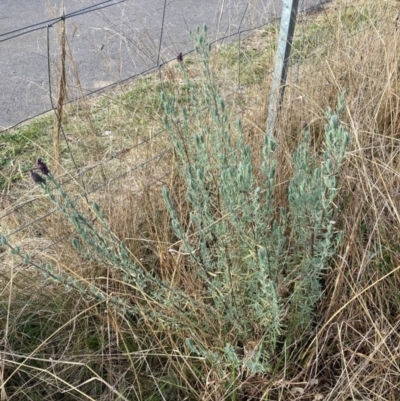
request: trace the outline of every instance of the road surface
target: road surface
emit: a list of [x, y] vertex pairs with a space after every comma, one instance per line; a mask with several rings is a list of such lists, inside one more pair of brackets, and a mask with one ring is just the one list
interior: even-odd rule
[[[75, 71], [79, 77], [83, 93], [87, 93], [140, 73], [157, 65], [161, 28], [163, 32], [159, 62], [162, 63], [182, 52], [189, 51], [193, 47], [187, 32], [205, 24], [209, 26], [210, 39], [216, 39], [235, 32], [263, 24], [280, 15], [282, 0], [167, 0], [164, 14], [164, 0], [67, 0], [65, 9], [67, 38], [75, 67], [68, 66], [68, 82], [70, 86], [76, 81], [73, 77]], [[49, 94], [48, 53], [50, 57], [50, 66], [53, 97], [56, 93], [58, 74], [60, 20], [49, 21], [62, 15], [61, 0], [0, 0], [0, 131], [52, 108]], [[322, 0], [299, 0], [302, 9], [325, 2]]]

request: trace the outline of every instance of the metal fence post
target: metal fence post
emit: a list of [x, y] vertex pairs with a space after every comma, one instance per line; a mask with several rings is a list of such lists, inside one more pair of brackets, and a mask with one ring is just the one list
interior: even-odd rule
[[288, 70], [289, 59], [296, 21], [299, 0], [283, 0], [284, 4], [283, 5], [278, 43], [278, 47], [275, 58], [275, 67], [271, 86], [266, 133], [272, 136], [274, 135], [276, 116], [283, 98]]

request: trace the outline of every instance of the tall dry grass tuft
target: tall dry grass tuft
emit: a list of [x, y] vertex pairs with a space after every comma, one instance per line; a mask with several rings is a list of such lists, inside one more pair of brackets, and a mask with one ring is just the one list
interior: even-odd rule
[[[55, 124], [54, 141], [53, 139], [54, 147], [54, 153], [55, 169], [54, 173], [58, 174], [60, 170], [61, 164], [61, 127], [63, 115], [63, 108], [66, 95], [67, 82], [66, 81], [66, 41], [65, 20], [63, 20], [61, 25], [60, 32], [60, 47], [61, 51], [60, 62], [60, 78], [58, 90], [57, 105], [55, 112], [56, 115]], [[64, 9], [64, 2], [63, 7]]]

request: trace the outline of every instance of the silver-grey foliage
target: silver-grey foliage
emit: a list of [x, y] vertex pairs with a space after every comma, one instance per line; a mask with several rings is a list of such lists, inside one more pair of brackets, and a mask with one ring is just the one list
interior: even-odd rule
[[[336, 175], [343, 159], [349, 136], [338, 123], [338, 116], [343, 106], [343, 96], [339, 100], [339, 107], [336, 113], [329, 111], [327, 117], [325, 150], [321, 162], [309, 150], [309, 132], [304, 130], [302, 142], [293, 156], [294, 175], [288, 189], [289, 210], [276, 210], [273, 196], [275, 181], [275, 141], [271, 136], [265, 136], [260, 169], [255, 173], [250, 147], [245, 144], [240, 120], [232, 127], [227, 109], [214, 81], [209, 62], [210, 48], [206, 41], [206, 32], [197, 31], [196, 50], [201, 56], [204, 80], [202, 86], [190, 79], [185, 66], [181, 63], [181, 69], [189, 95], [189, 103], [181, 105], [176, 96], [164, 93], [163, 98], [165, 113], [164, 120], [175, 149], [181, 174], [187, 184], [187, 200], [190, 206], [189, 222], [181, 221], [170, 198], [168, 190], [164, 189], [163, 195], [170, 214], [173, 229], [183, 245], [212, 299], [212, 304], [218, 312], [222, 332], [235, 334], [235, 338], [244, 343], [255, 340], [259, 343], [252, 357], [245, 360], [251, 372], [263, 371], [269, 368], [268, 357], [273, 353], [282, 326], [289, 327], [286, 331], [291, 338], [305, 330], [311, 322], [316, 301], [321, 297], [320, 277], [336, 250], [339, 239], [333, 220], [333, 200], [337, 193]], [[221, 358], [232, 360], [227, 354], [226, 350], [221, 352]], [[203, 356], [209, 356], [210, 350], [203, 350]]]

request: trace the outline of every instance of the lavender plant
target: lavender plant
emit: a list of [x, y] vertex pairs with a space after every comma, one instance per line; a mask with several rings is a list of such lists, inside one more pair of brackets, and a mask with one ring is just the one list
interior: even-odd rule
[[[270, 357], [274, 350], [283, 325], [291, 337], [304, 332], [311, 322], [315, 303], [322, 295], [320, 279], [336, 250], [340, 238], [333, 224], [333, 200], [337, 193], [336, 175], [343, 159], [349, 136], [339, 124], [338, 117], [343, 107], [343, 95], [339, 100], [339, 110], [327, 112], [326, 147], [321, 164], [309, 150], [309, 130], [303, 130], [303, 140], [293, 157], [294, 175], [290, 182], [288, 194], [289, 209], [280, 211], [280, 220], [274, 219], [277, 214], [273, 196], [275, 181], [275, 139], [265, 136], [259, 175], [255, 173], [250, 148], [245, 144], [241, 122], [231, 126], [229, 113], [215, 83], [210, 66], [210, 46], [206, 40], [206, 29], [195, 34], [196, 50], [201, 57], [204, 80], [202, 87], [192, 81], [183, 62], [179, 66], [190, 94], [189, 103], [181, 106], [174, 95], [163, 93], [163, 100], [165, 112], [164, 121], [174, 146], [178, 160], [178, 168], [187, 185], [187, 201], [190, 206], [189, 222], [181, 220], [173, 205], [168, 189], [164, 188], [163, 194], [175, 233], [182, 241], [183, 246], [203, 281], [213, 305], [219, 316], [220, 330], [244, 344], [257, 342], [251, 357], [243, 358], [243, 363], [252, 373], [268, 371]], [[215, 362], [233, 360], [225, 351], [231, 349], [228, 343], [221, 352], [205, 350], [190, 339], [191, 349]], [[289, 313], [282, 317], [290, 304]]]

